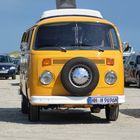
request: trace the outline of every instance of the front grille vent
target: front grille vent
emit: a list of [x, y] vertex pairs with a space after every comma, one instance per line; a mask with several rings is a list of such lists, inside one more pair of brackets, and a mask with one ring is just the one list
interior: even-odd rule
[[[53, 64], [64, 64], [70, 59], [62, 59], [64, 60], [60, 59], [54, 59], [53, 62]], [[91, 60], [96, 64], [103, 64], [101, 65], [105, 64], [105, 59], [89, 59]]]

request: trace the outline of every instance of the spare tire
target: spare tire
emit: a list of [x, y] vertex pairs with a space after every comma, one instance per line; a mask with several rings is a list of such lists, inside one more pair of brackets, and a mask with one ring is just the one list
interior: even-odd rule
[[65, 64], [61, 72], [61, 80], [64, 87], [72, 96], [85, 96], [90, 95], [90, 94], [96, 87], [99, 81], [99, 72], [97, 66], [90, 60], [86, 58], [81, 57], [77, 57], [70, 60]]

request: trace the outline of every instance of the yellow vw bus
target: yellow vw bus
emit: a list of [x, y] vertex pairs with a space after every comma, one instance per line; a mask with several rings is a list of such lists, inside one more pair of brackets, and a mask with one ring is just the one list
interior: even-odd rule
[[110, 121], [116, 121], [119, 114], [119, 105], [125, 102], [124, 89], [124, 77], [122, 53], [122, 45], [118, 31], [114, 24], [104, 19], [99, 11], [80, 9], [58, 9], [44, 12], [40, 20], [32, 27], [26, 31], [23, 35], [21, 43], [21, 55], [22, 53], [21, 61], [20, 84], [20, 90], [22, 97], [21, 108], [23, 113], [27, 113], [30, 121], [38, 121], [40, 116], [40, 110], [43, 108], [47, 109], [50, 108], [54, 109], [57, 108], [90, 108], [91, 113], [99, 113], [101, 109], [105, 109], [106, 119]]

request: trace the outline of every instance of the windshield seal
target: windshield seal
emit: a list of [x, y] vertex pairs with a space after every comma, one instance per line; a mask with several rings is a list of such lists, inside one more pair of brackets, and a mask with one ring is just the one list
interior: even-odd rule
[[[37, 28], [35, 37], [34, 50], [45, 51], [43, 50], [56, 51], [60, 51], [60, 48], [64, 48], [67, 50], [98, 50], [101, 48], [104, 50], [120, 50], [120, 45], [116, 30], [114, 28], [112, 25], [100, 23], [90, 22], [62, 22], [58, 23], [44, 24]], [[114, 31], [115, 41], [116, 44], [112, 44], [114, 45], [112, 48], [111, 43], [114, 41], [110, 41], [108, 38], [111, 38], [113, 35], [110, 37], [110, 32], [105, 36], [104, 43], [106, 40], [106, 44], [104, 48], [101, 44], [94, 45], [96, 44], [92, 42], [99, 41], [101, 37], [100, 38], [101, 35], [99, 31], [106, 31], [108, 30], [111, 29]], [[46, 36], [47, 32], [50, 36], [45, 40], [43, 37], [41, 38], [40, 36]], [[95, 36], [93, 40], [91, 39], [90, 41], [91, 35], [92, 33], [92, 37]], [[82, 37], [83, 33], [85, 34], [85, 38], [83, 39]], [[88, 30], [89, 26], [92, 30], [93, 31]], [[83, 42], [82, 40], [81, 42], [80, 37], [84, 40]], [[97, 31], [98, 35], [94, 35]], [[98, 29], [94, 29], [94, 27], [96, 28]], [[100, 36], [96, 38], [96, 36], [98, 36]], [[95, 33], [92, 32], [96, 31], [95, 32]], [[48, 31], [43, 31], [46, 30]], [[85, 40], [87, 39], [88, 41]], [[98, 28], [99, 26], [99, 30]], [[104, 28], [105, 26], [105, 30]], [[52, 27], [52, 31], [51, 29]]]

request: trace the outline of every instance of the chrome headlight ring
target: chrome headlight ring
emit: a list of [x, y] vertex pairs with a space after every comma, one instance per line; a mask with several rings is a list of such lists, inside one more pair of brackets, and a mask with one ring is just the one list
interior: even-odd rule
[[112, 71], [108, 71], [105, 76], [105, 81], [108, 85], [112, 85], [115, 84], [117, 80], [117, 76], [115, 72], [111, 70]]
[[53, 78], [53, 74], [49, 71], [46, 71], [42, 73], [40, 77], [40, 80], [41, 84], [46, 85], [48, 85], [52, 82]]

